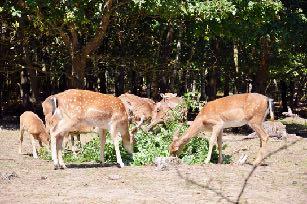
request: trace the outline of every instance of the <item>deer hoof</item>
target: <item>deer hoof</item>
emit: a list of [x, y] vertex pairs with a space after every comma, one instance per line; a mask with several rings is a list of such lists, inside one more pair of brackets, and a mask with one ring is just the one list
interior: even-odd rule
[[118, 163], [120, 168], [123, 168], [125, 166], [124, 163], [120, 162], [122, 163]]
[[54, 166], [54, 170], [58, 170], [60, 168], [59, 164], [55, 164]]

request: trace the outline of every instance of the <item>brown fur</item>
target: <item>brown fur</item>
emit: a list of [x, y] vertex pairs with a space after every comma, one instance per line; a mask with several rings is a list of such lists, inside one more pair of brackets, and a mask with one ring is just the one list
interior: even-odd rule
[[123, 146], [130, 152], [134, 151], [132, 146], [133, 140], [128, 131], [128, 117], [124, 106], [120, 99], [113, 96], [86, 90], [81, 90], [71, 89], [55, 95], [54, 95], [52, 100], [48, 100], [47, 103], [50, 103], [49, 107], [53, 107], [52, 102], [56, 101], [55, 109], [53, 115], [47, 115], [52, 124], [50, 128], [52, 149], [52, 155], [55, 167], [55, 169], [59, 168], [66, 168], [62, 156], [62, 146], [63, 136], [72, 130], [77, 129], [82, 125], [97, 127], [99, 130], [101, 141], [101, 160], [104, 161], [104, 147], [106, 134], [106, 130], [110, 130], [115, 147], [117, 159], [118, 163], [123, 166], [119, 150], [117, 134], [122, 135]]
[[267, 114], [268, 106], [268, 98], [260, 94], [254, 93], [247, 93], [245, 94], [239, 94], [218, 99], [207, 103], [202, 109], [194, 121], [181, 138], [179, 138], [175, 135], [172, 143], [170, 146], [170, 153], [173, 155], [179, 154], [184, 145], [193, 137], [197, 136], [197, 134], [203, 131], [212, 132], [212, 135], [210, 141], [208, 155], [205, 164], [210, 162], [213, 144], [217, 141], [219, 153], [218, 163], [222, 163], [222, 136], [223, 128], [230, 127], [238, 127], [247, 124], [255, 131], [260, 138], [260, 149], [254, 164], [259, 164], [263, 158], [268, 138], [268, 135], [265, 131], [262, 124]]
[[140, 121], [143, 117], [145, 122], [151, 119], [152, 115], [152, 113], [155, 103], [153, 100], [146, 98], [139, 97], [135, 95], [127, 93], [123, 94], [119, 97], [120, 99], [123, 103], [124, 104], [128, 114], [134, 121]]
[[20, 141], [19, 152], [21, 155], [22, 151], [22, 144], [23, 140], [24, 132], [28, 132], [30, 135], [33, 151], [33, 157], [37, 158], [37, 154], [35, 146], [35, 140], [39, 141], [40, 146], [42, 146], [42, 143], [49, 145], [49, 140], [50, 138], [48, 133], [47, 132], [42, 120], [34, 113], [30, 111], [25, 111], [20, 117]]
[[184, 118], [186, 118], [187, 114], [187, 109], [183, 106], [184, 102], [184, 100], [180, 97], [176, 97], [176, 94], [169, 93], [161, 94], [162, 98], [163, 97], [161, 101], [157, 103], [156, 104], [152, 113], [152, 119], [151, 123], [148, 128], [148, 130], [149, 130], [159, 123], [164, 123], [170, 120], [171, 116], [170, 114], [172, 110], [173, 110], [179, 106], [182, 105], [181, 109], [179, 110]]

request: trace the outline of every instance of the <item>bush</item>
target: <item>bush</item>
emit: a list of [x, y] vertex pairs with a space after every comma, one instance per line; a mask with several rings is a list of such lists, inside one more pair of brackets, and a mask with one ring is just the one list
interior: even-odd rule
[[[121, 141], [120, 142], [120, 149], [123, 162], [127, 164], [140, 166], [141, 165], [152, 165], [156, 157], [169, 157], [169, 146], [171, 143], [174, 132], [179, 128], [180, 136], [188, 128], [187, 124], [180, 123], [177, 121], [182, 121], [182, 116], [179, 111], [175, 109], [172, 113], [172, 120], [163, 125], [161, 124], [151, 132], [146, 132], [140, 129], [138, 131], [135, 135], [136, 144], [134, 146], [134, 152], [132, 156], [123, 148]], [[208, 143], [207, 139], [194, 137], [185, 147], [180, 156], [181, 160], [188, 164], [196, 164], [203, 163], [208, 153]], [[70, 150], [64, 152], [64, 158], [65, 162], [98, 162], [100, 159], [100, 144], [99, 137], [95, 137], [95, 138], [83, 146], [80, 152], [75, 157]], [[108, 133], [105, 148], [105, 163], [116, 163], [116, 155], [114, 145]], [[212, 160], [216, 161], [218, 156], [215, 149], [212, 154]], [[45, 152], [43, 158], [46, 158]], [[226, 161], [230, 161], [229, 157]]]
[[[156, 157], [165, 157], [169, 156], [169, 146], [172, 141], [172, 137], [177, 128], [180, 128], [180, 133], [183, 133], [187, 129], [187, 125], [184, 125], [176, 123], [169, 123], [164, 126], [160, 125], [159, 132], [145, 132], [140, 130], [135, 134], [136, 143], [134, 147], [134, 152], [132, 156], [123, 148], [121, 141], [120, 142], [120, 149], [122, 158], [124, 163], [137, 166], [154, 164], [153, 163]], [[191, 164], [196, 164], [203, 163], [207, 155], [208, 149], [208, 140], [201, 138], [193, 138], [184, 148], [180, 157], [184, 163]], [[64, 160], [69, 163], [72, 162], [76, 163], [89, 162], [99, 162], [100, 158], [100, 144], [99, 137], [95, 137], [94, 139], [84, 145], [79, 153], [75, 157], [71, 151], [64, 150]], [[112, 141], [108, 133], [105, 148], [105, 163], [116, 163], [116, 158], [115, 149]], [[50, 160], [51, 156], [47, 154], [46, 150], [39, 153], [41, 158]], [[217, 156], [216, 150], [211, 157], [216, 160]]]

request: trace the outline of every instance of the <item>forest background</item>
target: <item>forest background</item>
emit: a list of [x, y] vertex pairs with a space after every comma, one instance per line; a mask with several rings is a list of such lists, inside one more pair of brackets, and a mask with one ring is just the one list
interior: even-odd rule
[[134, 94], [159, 100], [159, 93], [173, 92], [181, 96], [188, 92], [199, 93], [199, 100], [208, 101], [231, 94], [249, 92], [257, 92], [273, 98], [280, 106], [280, 111], [287, 111], [287, 105], [306, 117], [307, 67], [307, 2], [303, 0], [257, 0], [251, 1], [241, 0], [90, 0], [2, 0], [0, 4], [0, 85], [1, 117], [28, 110], [40, 109], [42, 101], [50, 95], [71, 88], [81, 88], [119, 95], [128, 91]]

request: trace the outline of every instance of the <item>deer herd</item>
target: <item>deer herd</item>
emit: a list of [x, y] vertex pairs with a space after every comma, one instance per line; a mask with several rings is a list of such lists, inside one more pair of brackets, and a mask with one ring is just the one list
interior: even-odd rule
[[[20, 117], [20, 142], [19, 153], [22, 153], [22, 145], [24, 133], [26, 130], [30, 136], [32, 144], [34, 158], [38, 158], [35, 146], [35, 139], [39, 142], [40, 146], [45, 145], [51, 148], [52, 159], [54, 164], [54, 169], [64, 169], [66, 168], [62, 155], [64, 137], [81, 133], [94, 131], [98, 133], [100, 138], [100, 160], [104, 164], [104, 148], [106, 141], [106, 131], [109, 131], [115, 148], [117, 163], [122, 167], [124, 167], [119, 148], [119, 142], [120, 136], [124, 147], [129, 153], [133, 153], [134, 137], [134, 133], [140, 128], [145, 131], [149, 131], [159, 123], [163, 123], [170, 119], [172, 110], [178, 107], [183, 119], [187, 117], [187, 110], [184, 105], [184, 100], [175, 94], [169, 93], [161, 94], [162, 100], [156, 103], [151, 99], [139, 97], [129, 93], [125, 93], [118, 97], [111, 95], [85, 90], [70, 89], [60, 93], [50, 96], [42, 103], [43, 111], [45, 118], [45, 126], [41, 119], [35, 114], [29, 111], [24, 112]], [[178, 137], [178, 133], [174, 134], [172, 142], [169, 147], [170, 156], [178, 156], [185, 145], [192, 138], [197, 136], [202, 132], [210, 132], [209, 149], [205, 164], [210, 162], [213, 146], [216, 142], [219, 154], [218, 163], [222, 163], [222, 135], [224, 128], [237, 127], [247, 124], [256, 132], [260, 139], [260, 149], [253, 164], [258, 165], [263, 159], [265, 154], [267, 142], [269, 137], [263, 127], [263, 123], [268, 113], [274, 119], [273, 110], [273, 100], [260, 94], [254, 93], [247, 93], [243, 94], [238, 94], [218, 99], [207, 103], [201, 110], [182, 137]], [[129, 124], [135, 123], [135, 127], [129, 133]]]

